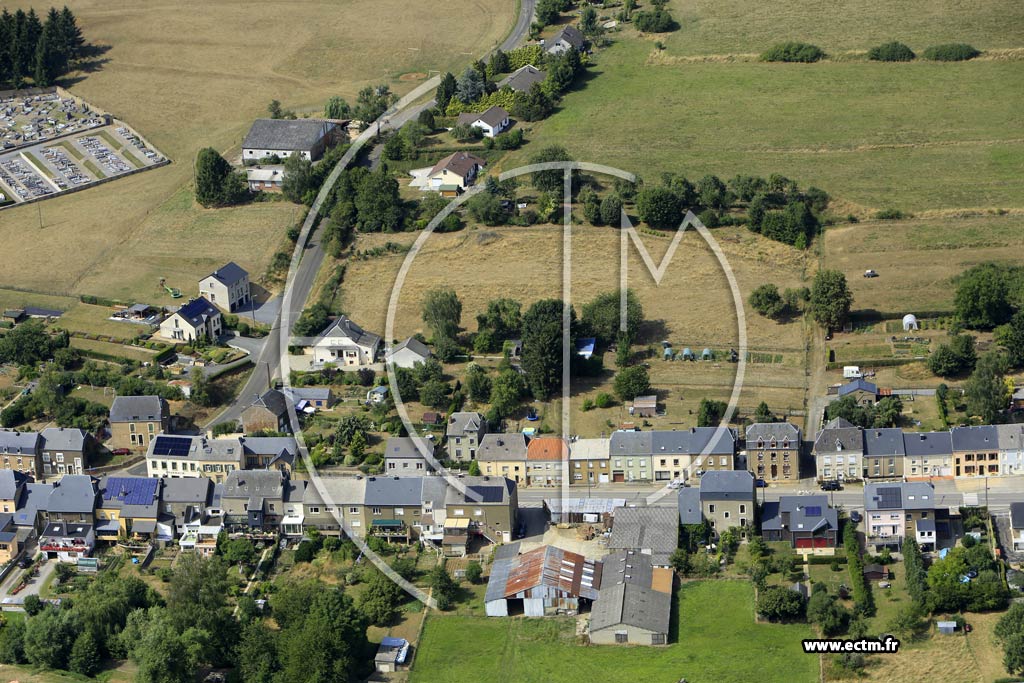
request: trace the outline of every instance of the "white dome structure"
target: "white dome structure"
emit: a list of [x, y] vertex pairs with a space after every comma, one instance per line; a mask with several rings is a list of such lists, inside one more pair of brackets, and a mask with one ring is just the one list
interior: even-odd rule
[[903, 318], [902, 322], [904, 331], [915, 330], [919, 329], [918, 321], [915, 315], [911, 314], [906, 314]]

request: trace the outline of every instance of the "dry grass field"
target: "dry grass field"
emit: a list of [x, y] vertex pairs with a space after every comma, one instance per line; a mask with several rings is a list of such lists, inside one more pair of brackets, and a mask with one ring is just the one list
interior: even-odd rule
[[[898, 222], [887, 221], [839, 226], [828, 229], [824, 241], [824, 266], [845, 272], [854, 295], [854, 309], [872, 309], [888, 312], [942, 311], [952, 309], [954, 290], [950, 279], [972, 266], [985, 262], [1024, 263], [1024, 252], [1019, 247], [1024, 228], [1024, 216], [1009, 215], [956, 219], [927, 219]], [[865, 269], [875, 269], [879, 274], [879, 278], [863, 278]]]
[[[728, 399], [737, 367], [729, 362], [666, 362], [660, 359], [660, 340], [670, 340], [677, 352], [688, 346], [698, 354], [705, 346], [724, 353], [737, 346], [736, 317], [726, 279], [705, 241], [693, 231], [686, 233], [659, 287], [648, 273], [634, 248], [629, 259], [630, 284], [644, 305], [646, 324], [643, 345], [654, 347], [656, 355], [650, 362], [652, 381], [669, 413], [655, 421], [665, 428], [694, 425], [701, 397]], [[417, 331], [427, 333], [420, 316], [424, 293], [434, 287], [453, 287], [463, 302], [462, 325], [475, 332], [477, 316], [493, 298], [510, 297], [522, 301], [524, 308], [540, 298], [561, 297], [562, 260], [561, 229], [556, 225], [528, 227], [471, 228], [455, 233], [431, 235], [413, 263], [400, 296], [396, 314], [395, 336], [401, 339]], [[747, 310], [747, 330], [750, 350], [780, 362], [749, 363], [739, 410], [749, 414], [764, 399], [776, 411], [802, 410], [804, 398], [804, 325], [798, 321], [780, 325]], [[802, 286], [808, 256], [740, 229], [726, 228], [714, 231], [738, 281], [744, 302], [753, 288], [767, 281], [782, 288]], [[348, 262], [339, 308], [367, 329], [383, 333], [392, 287], [405, 253]], [[572, 297], [577, 309], [601, 292], [618, 289], [619, 234], [617, 230], [580, 225], [573, 229]], [[582, 401], [610, 388], [608, 383], [579, 381], [573, 385], [573, 432], [593, 436], [608, 428], [606, 421], [621, 422], [626, 412], [622, 406], [582, 413]], [[361, 235], [356, 248], [365, 250], [389, 241], [411, 244], [415, 234]], [[655, 262], [659, 262], [670, 244], [667, 236], [642, 234], [643, 241]], [[538, 406], [551, 428], [558, 428], [561, 413], [558, 402]], [[614, 367], [610, 354], [605, 367]]]
[[[209, 145], [225, 153], [237, 149], [252, 119], [263, 115], [272, 98], [295, 110], [317, 112], [331, 94], [353, 100], [360, 87], [386, 81], [396, 93], [409, 90], [431, 70], [454, 69], [498, 43], [514, 23], [516, 6], [500, 0], [478, 0], [470, 4], [447, 0], [427, 6], [394, 1], [314, 0], [287, 5], [287, 21], [282, 21], [281, 4], [266, 1], [106, 3], [99, 0], [73, 0], [69, 3], [91, 43], [109, 46], [100, 68], [73, 85], [72, 92], [129, 122], [174, 162], [171, 166], [40, 204], [44, 229], [39, 230], [39, 208], [31, 206], [4, 211], [0, 221], [0, 237], [8, 261], [22, 266], [0, 277], [0, 283], [47, 293], [92, 293], [171, 303], [156, 286], [159, 277], [189, 293], [199, 277], [231, 258], [258, 276], [298, 215], [298, 208], [285, 203], [263, 203], [230, 210], [203, 210], [195, 204], [186, 188], [191, 181], [193, 160], [198, 149]], [[6, 4], [10, 11], [33, 4], [24, 0]]]

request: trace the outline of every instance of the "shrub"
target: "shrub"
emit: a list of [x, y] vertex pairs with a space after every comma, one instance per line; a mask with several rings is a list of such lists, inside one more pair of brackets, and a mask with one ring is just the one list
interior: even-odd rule
[[926, 59], [936, 61], [963, 61], [972, 59], [980, 55], [980, 51], [970, 45], [962, 43], [953, 43], [934, 46], [928, 48], [924, 51], [922, 56]]
[[613, 404], [613, 399], [611, 395], [607, 393], [602, 392], [597, 395], [594, 400], [594, 405], [598, 408], [604, 409], [609, 407]]
[[917, 56], [907, 45], [894, 41], [871, 48], [868, 53], [869, 59], [875, 61], [898, 62], [903, 62], [912, 61]]
[[761, 60], [768, 62], [790, 62], [811, 63], [816, 62], [825, 57], [825, 52], [815, 45], [800, 42], [790, 41], [775, 45], [762, 53]]
[[636, 28], [641, 32], [654, 33], [664, 33], [673, 31], [677, 29], [678, 25], [674, 20], [669, 12], [661, 8], [658, 8], [652, 11], [641, 11], [636, 13], [633, 17], [633, 22]]
[[900, 220], [908, 216], [898, 209], [890, 209], [878, 210], [874, 215], [875, 220]]

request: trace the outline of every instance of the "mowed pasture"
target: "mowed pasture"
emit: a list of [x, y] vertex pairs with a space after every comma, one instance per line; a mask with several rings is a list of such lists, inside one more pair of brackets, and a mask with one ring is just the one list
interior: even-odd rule
[[895, 4], [879, 0], [850, 0], [840, 3], [810, 2], [806, 0], [781, 0], [770, 3], [759, 3], [748, 0], [673, 0], [668, 6], [682, 27], [665, 40], [669, 52], [691, 55], [746, 53], [759, 52], [782, 40], [798, 40], [820, 45], [825, 51], [864, 50], [887, 41], [900, 40], [919, 52], [929, 45], [952, 42], [968, 42], [980, 49], [1023, 48], [1019, 28], [1024, 21], [1024, 6], [1013, 0], [906, 0]]
[[[361, 86], [386, 82], [397, 92], [409, 91], [432, 70], [456, 70], [497, 44], [514, 24], [516, 6], [499, 0], [479, 0], [469, 5], [449, 0], [427, 6], [394, 1], [316, 0], [283, 6], [270, 2], [132, 2], [113, 5], [96, 0], [70, 0], [85, 35], [94, 45], [109, 46], [98, 69], [81, 77], [70, 90], [128, 122], [174, 162], [167, 167], [29, 207], [8, 209], [0, 219], [0, 236], [8, 260], [21, 266], [0, 277], [0, 283], [50, 293], [88, 293], [171, 303], [156, 287], [159, 276], [185, 292], [194, 291], [196, 280], [231, 258], [258, 277], [300, 213], [298, 207], [283, 202], [261, 203], [234, 209], [204, 210], [194, 203], [189, 187], [196, 151], [207, 146], [235, 154], [253, 118], [263, 116], [272, 98], [300, 112], [319, 113], [328, 96], [342, 95], [352, 102]], [[6, 4], [11, 11], [32, 6], [25, 0]]]
[[727, 179], [737, 174], [783, 174], [805, 186], [820, 186], [836, 199], [833, 210], [844, 216], [851, 211], [864, 217], [883, 207], [912, 211], [977, 207], [1024, 207], [1024, 135], [1024, 90], [1012, 86], [1024, 77], [1024, 61], [886, 64], [863, 61], [810, 64], [722, 63], [671, 63], [673, 51], [656, 52], [653, 43], [623, 31], [609, 48], [597, 53], [589, 77], [563, 99], [559, 112], [532, 127], [531, 144], [502, 164], [506, 169], [528, 160], [539, 146], [563, 144], [574, 158], [617, 166], [655, 182], [663, 171], [676, 171], [694, 179], [710, 172]]
[[[695, 232], [687, 230], [659, 285], [654, 281], [632, 245], [628, 262], [629, 285], [643, 304], [645, 321], [635, 353], [651, 348], [650, 374], [668, 416], [657, 420], [663, 426], [693, 426], [701, 397], [728, 399], [738, 366], [725, 360], [702, 362], [663, 361], [660, 341], [670, 341], [677, 353], [688, 347], [698, 354], [706, 347], [723, 354], [738, 346], [737, 317], [726, 277], [706, 242]], [[529, 227], [471, 228], [455, 233], [431, 235], [415, 258], [398, 297], [394, 335], [399, 340], [418, 331], [430, 335], [421, 318], [424, 293], [437, 286], [455, 289], [463, 304], [462, 325], [469, 332], [476, 331], [476, 318], [491, 300], [507, 296], [521, 302], [524, 309], [541, 298], [562, 298], [562, 227], [545, 225]], [[749, 415], [762, 399], [776, 410], [802, 409], [804, 399], [805, 327], [799, 320], [779, 324], [745, 308], [750, 291], [768, 281], [782, 289], [804, 286], [808, 255], [736, 227], [713, 230], [736, 278], [744, 305], [749, 350], [774, 362], [749, 363], [738, 408]], [[406, 253], [348, 262], [337, 307], [368, 330], [383, 334], [392, 290]], [[597, 294], [618, 289], [620, 232], [613, 228], [578, 225], [573, 230], [571, 269], [572, 297], [577, 313]], [[607, 431], [606, 420], [622, 421], [623, 406], [581, 412], [583, 400], [611, 390], [610, 384], [581, 379], [573, 383], [573, 432], [592, 437]], [[660, 263], [671, 241], [670, 235], [639, 235], [655, 263]], [[416, 235], [361, 235], [356, 248], [365, 250], [389, 241], [410, 245]], [[540, 407], [551, 428], [561, 428], [560, 405], [556, 401]], [[606, 368], [614, 369], [613, 356], [606, 354]]]
[[[1020, 248], [1021, 236], [1024, 232], [1024, 215], [1008, 215], [953, 219], [926, 219], [906, 221], [883, 221], [837, 226], [827, 229], [824, 238], [824, 266], [845, 272], [854, 296], [853, 310], [873, 309], [877, 311], [899, 313], [952, 310], [955, 291], [952, 279], [974, 265], [992, 261], [1011, 264], [1024, 264], [1024, 252]], [[878, 278], [863, 278], [863, 271], [873, 269], [879, 273]]]
[[[721, 580], [686, 583], [678, 592], [670, 634], [670, 643], [667, 647], [617, 646], [581, 646], [573, 636], [575, 620], [560, 618], [529, 619], [446, 616], [428, 616], [410, 679], [414, 683], [452, 683], [487, 678], [497, 683], [514, 682], [521, 683], [599, 680], [611, 683], [645, 681], [652, 683], [675, 683], [683, 678], [692, 683], [745, 683], [751, 681], [797, 683], [819, 681], [819, 658], [802, 652], [800, 639], [811, 637], [811, 629], [805, 624], [755, 624], [754, 619], [753, 589], [749, 582]], [[468, 633], [473, 633], [473, 647], [461, 647]]]

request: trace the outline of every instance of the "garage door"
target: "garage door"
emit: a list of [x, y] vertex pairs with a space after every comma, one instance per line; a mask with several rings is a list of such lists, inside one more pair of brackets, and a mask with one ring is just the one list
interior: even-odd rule
[[828, 547], [827, 538], [801, 538], [796, 540], [796, 547], [805, 549], [816, 548], [823, 548]]
[[623, 472], [613, 472], [613, 482], [620, 483], [625, 481], [625, 476]]

